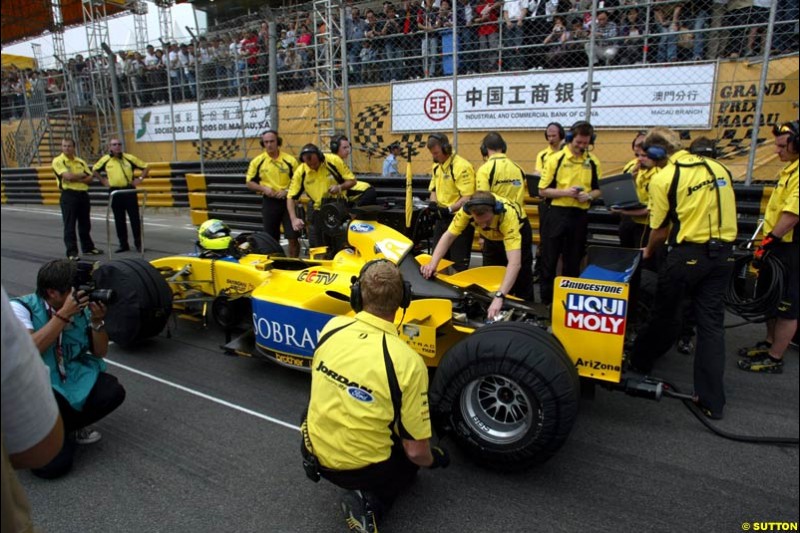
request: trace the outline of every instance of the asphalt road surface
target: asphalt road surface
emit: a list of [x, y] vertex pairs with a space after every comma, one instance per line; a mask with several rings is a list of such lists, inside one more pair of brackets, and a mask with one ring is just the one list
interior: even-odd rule
[[[96, 426], [104, 437], [99, 443], [79, 448], [73, 471], [63, 479], [45, 482], [24, 471], [18, 474], [30, 497], [36, 523], [48, 532], [324, 532], [345, 530], [338, 506], [339, 489], [323, 481], [317, 485], [306, 479], [300, 463], [298, 422], [308, 398], [309, 376], [258, 360], [225, 356], [219, 348], [224, 336], [217, 328], [179, 319], [165, 333], [132, 350], [111, 345], [107, 364], [127, 390], [126, 403]], [[757, 528], [764, 522], [798, 523], [798, 447], [740, 443], [717, 436], [701, 424], [679, 400], [655, 402], [601, 389], [593, 400], [582, 400], [578, 420], [567, 443], [553, 459], [536, 469], [508, 474], [490, 471], [473, 465], [447, 437], [442, 443], [452, 451], [453, 463], [448, 470], [422, 471], [412, 489], [397, 501], [381, 532], [594, 531], [734, 532]], [[736, 348], [763, 338], [763, 327], [750, 325], [728, 330], [726, 378], [728, 401], [724, 420], [713, 424], [721, 430], [740, 435], [798, 437], [798, 353], [793, 349], [787, 355], [784, 375], [755, 375], [736, 369]], [[59, 209], [40, 206], [2, 206], [2, 282], [11, 296], [34, 291], [36, 270], [44, 261], [64, 255]], [[146, 215], [145, 244], [148, 259], [190, 251], [195, 234], [186, 212], [163, 210]], [[655, 373], [691, 391], [692, 357], [671, 352], [658, 363]], [[103, 209], [95, 208], [93, 234], [99, 247], [106, 248]]]

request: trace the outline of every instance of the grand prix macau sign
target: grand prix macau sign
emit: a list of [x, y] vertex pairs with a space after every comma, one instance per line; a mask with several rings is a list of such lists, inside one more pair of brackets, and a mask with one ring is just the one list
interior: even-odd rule
[[607, 282], [576, 278], [559, 277], [555, 280], [552, 320], [553, 332], [562, 344], [576, 366], [579, 375], [596, 379], [618, 382], [621, 373], [622, 357], [628, 309], [628, 285], [623, 283]]

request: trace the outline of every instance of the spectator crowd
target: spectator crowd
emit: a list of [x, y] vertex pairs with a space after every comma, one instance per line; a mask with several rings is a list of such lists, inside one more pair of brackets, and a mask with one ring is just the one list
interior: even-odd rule
[[[353, 85], [435, 77], [445, 75], [565, 68], [583, 68], [592, 65], [622, 65], [762, 56], [768, 46], [773, 55], [798, 52], [798, 6], [789, 0], [620, 0], [600, 0], [593, 21], [591, 0], [405, 0], [398, 4], [370, 2], [358, 5], [349, 0], [344, 3], [344, 19], [335, 9], [330, 26], [308, 11], [299, 11], [276, 18], [278, 89], [282, 91], [303, 90], [314, 86], [313, 68], [333, 64], [341, 77], [341, 56], [329, 53], [344, 45], [349, 83]], [[2, 70], [3, 119], [20, 117], [26, 104], [51, 108], [65, 107], [68, 94], [76, 106], [90, 106], [100, 90], [110, 95], [109, 68], [114, 68], [120, 81], [122, 106], [144, 106], [189, 100], [263, 94], [269, 91], [269, 31], [267, 23], [251, 18], [232, 29], [215, 28], [191, 43], [170, 42], [136, 51], [119, 51], [111, 62], [105, 54], [89, 57], [78, 54], [59, 69], [38, 70], [9, 67]], [[766, 27], [772, 1], [778, 2], [773, 40], [766, 44]], [[453, 65], [453, 41], [458, 51], [458, 66]]]

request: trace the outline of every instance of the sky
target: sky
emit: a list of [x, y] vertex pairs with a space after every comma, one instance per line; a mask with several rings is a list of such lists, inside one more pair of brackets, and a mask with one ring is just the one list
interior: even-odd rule
[[[134, 24], [132, 15], [117, 18], [113, 18], [108, 21], [110, 45], [113, 50], [131, 49], [135, 47]], [[2, 48], [3, 53], [33, 57], [32, 43], [40, 43], [43, 61], [42, 67], [47, 68], [53, 64], [53, 49], [52, 38], [49, 34], [41, 38], [34, 39]], [[191, 38], [184, 28], [188, 25], [194, 32], [195, 28], [195, 19], [191, 4], [181, 4], [172, 7], [173, 31], [173, 37], [177, 40], [183, 40], [187, 41]], [[65, 31], [64, 38], [67, 56], [72, 57], [79, 53], [85, 54], [88, 47], [87, 42], [86, 30], [84, 26], [79, 26]], [[158, 15], [158, 8], [153, 4], [148, 2], [147, 24], [148, 28], [148, 39], [156, 45], [160, 34]], [[199, 11], [196, 16], [202, 32], [205, 28], [205, 14]]]

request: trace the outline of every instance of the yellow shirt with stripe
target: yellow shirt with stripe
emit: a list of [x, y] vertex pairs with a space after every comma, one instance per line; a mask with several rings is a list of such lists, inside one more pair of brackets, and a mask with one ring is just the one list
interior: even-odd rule
[[732, 184], [732, 176], [727, 168], [716, 160], [693, 155], [683, 149], [670, 156], [665, 167], [658, 170], [651, 180], [649, 188], [650, 200], [650, 226], [654, 229], [666, 227], [671, 224], [669, 242], [674, 244], [687, 243], [706, 243], [711, 237], [724, 242], [733, 242], [737, 235], [737, 221], [736, 202]]
[[[658, 169], [657, 167], [643, 168], [640, 166], [634, 177], [635, 184], [638, 198], [641, 204], [648, 205], [649, 201], [649, 185], [652, 178]], [[632, 173], [632, 170], [640, 163], [637, 157], [627, 162], [623, 169], [623, 173]], [[632, 216], [633, 221], [639, 224], [645, 225], [649, 224], [649, 215]]]
[[471, 216], [462, 208], [457, 211], [448, 228], [448, 232], [459, 235], [471, 224], [475, 227], [475, 231], [486, 239], [494, 241], [503, 241], [505, 251], [521, 250], [521, 238], [520, 229], [523, 216], [516, 203], [493, 193], [496, 201], [502, 204], [503, 208], [500, 213], [495, 213], [489, 225], [485, 228], [475, 223]]
[[110, 154], [105, 155], [93, 165], [93, 170], [99, 172], [105, 171], [109, 183], [109, 187], [113, 187], [117, 188], [130, 186], [134, 178], [134, 169], [144, 170], [148, 164], [135, 156], [123, 152], [119, 157], [115, 157]]
[[62, 177], [64, 173], [82, 174], [91, 175], [92, 173], [88, 165], [83, 159], [76, 157], [69, 159], [63, 152], [52, 161], [52, 168], [56, 177], [58, 188], [62, 190], [88, 191], [89, 187], [88, 183], [76, 182], [71, 182], [63, 181]]
[[297, 199], [304, 191], [317, 207], [323, 200], [330, 198], [338, 198], [345, 199], [344, 192], [334, 195], [329, 194], [328, 190], [332, 185], [341, 184], [346, 180], [355, 178], [352, 172], [338, 156], [331, 154], [324, 154], [324, 159], [316, 171], [312, 169], [305, 163], [300, 164], [294, 174], [289, 185], [288, 196]]
[[[428, 400], [428, 373], [422, 358], [399, 337], [393, 324], [369, 313], [361, 312], [352, 317], [335, 317], [323, 328], [320, 339], [335, 330], [317, 349], [313, 357], [311, 389], [307, 426], [314, 453], [325, 467], [340, 470], [356, 469], [388, 459], [392, 448], [391, 433], [408, 440], [423, 440], [431, 437]], [[402, 396], [399, 412], [395, 414], [387, 372], [387, 357], [393, 367]]]
[[[767, 207], [765, 212], [763, 234], [770, 233], [779, 220], [782, 213], [787, 212], [798, 216], [798, 166], [800, 160], [796, 160], [786, 165], [781, 171], [778, 177], [778, 181], [772, 193]], [[784, 235], [781, 239], [782, 242], [792, 243], [800, 240], [796, 238], [797, 232], [795, 227]]]
[[266, 151], [251, 160], [246, 175], [246, 182], [252, 181], [278, 191], [283, 190], [287, 190], [294, 172], [299, 167], [299, 163], [295, 157], [280, 150], [278, 156], [273, 159]]
[[488, 191], [516, 203], [520, 212], [524, 212], [524, 201], [526, 194], [526, 178], [523, 169], [504, 154], [493, 154], [478, 170], [476, 174], [476, 191]]
[[443, 164], [435, 163], [432, 168], [432, 178], [428, 189], [436, 193], [437, 204], [441, 207], [448, 207], [458, 201], [461, 197], [473, 195], [476, 189], [475, 171], [471, 163], [454, 153]]
[[538, 153], [536, 157], [535, 166], [535, 173], [541, 176], [545, 165], [547, 160], [552, 154], [556, 153], [561, 150], [554, 150], [549, 144], [548, 147]]
[[[574, 156], [568, 145], [548, 158], [543, 171], [539, 185], [539, 189], [551, 188], [563, 190], [578, 186], [583, 188], [585, 192], [598, 189], [598, 182], [602, 175], [601, 165], [598, 159], [588, 151], [578, 156]], [[566, 197], [558, 197], [551, 200], [551, 206], [572, 207], [588, 210], [591, 202], [579, 202], [576, 198]]]

